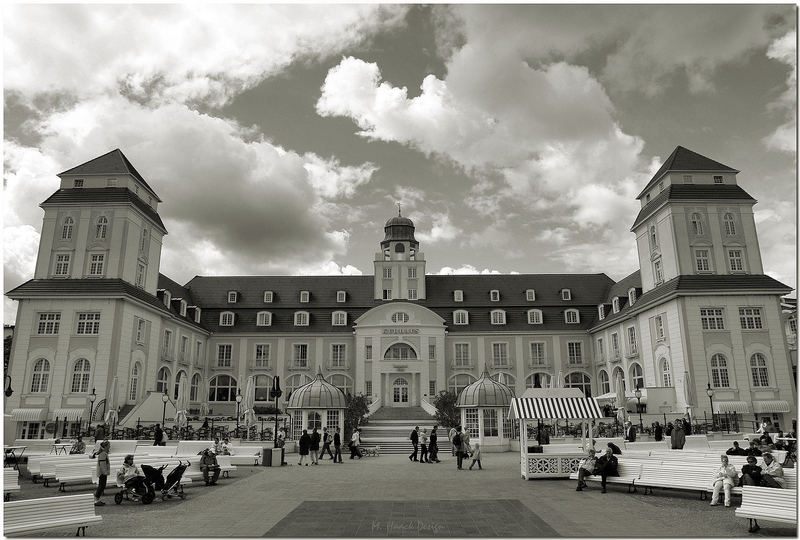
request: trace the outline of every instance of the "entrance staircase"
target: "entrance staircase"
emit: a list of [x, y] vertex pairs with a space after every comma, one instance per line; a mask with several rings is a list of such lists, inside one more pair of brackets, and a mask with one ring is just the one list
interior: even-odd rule
[[[361, 433], [362, 445], [372, 448], [380, 445], [380, 452], [387, 454], [411, 454], [412, 446], [408, 437], [412, 429], [416, 426], [427, 429], [429, 435], [432, 427], [436, 422], [435, 418], [427, 413], [420, 407], [395, 408], [391, 407], [381, 407], [368, 418], [368, 423], [361, 426]], [[437, 430], [438, 437], [437, 442], [440, 454], [450, 454], [451, 450], [450, 442], [447, 438], [447, 430], [439, 426]]]

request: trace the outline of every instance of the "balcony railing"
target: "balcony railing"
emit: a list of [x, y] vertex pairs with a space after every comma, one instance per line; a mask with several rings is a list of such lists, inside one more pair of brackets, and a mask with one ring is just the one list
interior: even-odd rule
[[304, 363], [306, 364], [300, 364], [296, 362], [292, 362], [286, 367], [290, 371], [299, 371], [306, 370], [310, 369], [308, 361]]
[[451, 369], [466, 369], [464, 370], [472, 369], [474, 366], [471, 359], [464, 361], [452, 361], [450, 365]]

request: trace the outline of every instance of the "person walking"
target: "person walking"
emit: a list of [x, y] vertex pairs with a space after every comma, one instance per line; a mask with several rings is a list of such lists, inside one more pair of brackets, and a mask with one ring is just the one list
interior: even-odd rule
[[480, 470], [482, 470], [481, 459], [481, 453], [480, 442], [476, 442], [474, 448], [472, 452], [472, 462], [469, 468], [471, 471], [476, 462]]
[[154, 434], [154, 446], [163, 446], [162, 442], [164, 441], [164, 433], [159, 423], [157, 423], [155, 427]]
[[311, 463], [318, 466], [318, 457], [320, 445], [321, 436], [318, 432], [316, 427], [314, 427], [310, 436], [310, 451]]
[[630, 421], [626, 421], [624, 425], [625, 425], [625, 433], [624, 440], [627, 442], [635, 442], [637, 433], [635, 428]]
[[351, 452], [350, 459], [355, 459], [353, 458], [357, 456], [360, 460], [362, 456], [359, 449], [360, 443], [360, 428], [355, 428], [352, 435], [351, 440], [351, 447], [350, 445]]
[[456, 446], [453, 442], [453, 440], [457, 432], [457, 431], [456, 427], [451, 427], [451, 428], [448, 433], [448, 439], [451, 443], [451, 448], [452, 456], [456, 457]]
[[108, 455], [110, 446], [109, 440], [103, 440], [100, 444], [98, 450], [93, 453], [91, 457], [97, 459], [97, 466], [98, 486], [94, 496], [95, 501], [94, 506], [102, 506], [106, 504], [100, 499], [103, 496], [107, 481], [107, 478], [110, 473], [110, 463]]
[[654, 440], [657, 441], [661, 441], [663, 438], [663, 428], [658, 421], [656, 421], [654, 427]]
[[429, 451], [429, 461], [432, 462], [439, 463], [440, 461], [438, 458], [438, 437], [437, 430], [438, 426], [434, 425], [431, 432], [430, 436]]
[[419, 426], [415, 426], [415, 428], [411, 432], [409, 438], [411, 442], [413, 447], [413, 451], [409, 456], [409, 461], [418, 461], [417, 456], [418, 451], [419, 435]]
[[676, 422], [671, 434], [671, 449], [680, 449], [682, 450], [685, 444], [685, 433], [683, 429], [682, 421], [679, 418]]
[[334, 451], [335, 451], [333, 457], [334, 463], [342, 463], [341, 445], [341, 441], [340, 428], [336, 426], [335, 433], [333, 437]]
[[428, 438], [427, 431], [424, 427], [419, 435], [420, 451], [420, 459], [419, 457], [421, 463], [429, 463], [428, 454]]
[[468, 429], [463, 429], [461, 435], [461, 452], [462, 460], [468, 458], [471, 454], [470, 434]]
[[[302, 466], [307, 458], [309, 454], [311, 439], [306, 429], [302, 429], [302, 434], [298, 442], [299, 461], [298, 465]], [[308, 467], [308, 462], [304, 464]]]
[[457, 459], [457, 469], [460, 470], [462, 469], [461, 436], [461, 430], [460, 426], [455, 429], [455, 433], [451, 439], [454, 454]]
[[322, 439], [323, 445], [320, 457], [324, 458], [326, 450], [332, 461], [334, 458], [333, 454], [331, 451], [330, 444], [331, 446], [332, 439], [331, 435], [327, 432], [327, 427], [323, 427]]

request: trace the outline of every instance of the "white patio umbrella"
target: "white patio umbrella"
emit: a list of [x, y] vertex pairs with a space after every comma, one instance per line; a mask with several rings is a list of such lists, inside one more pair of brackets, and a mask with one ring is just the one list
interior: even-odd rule
[[188, 424], [188, 408], [189, 402], [188, 389], [186, 380], [186, 376], [182, 376], [179, 382], [178, 389], [178, 396], [176, 402], [176, 423], [179, 428], [185, 428]]
[[559, 370], [555, 388], [563, 388], [564, 386], [564, 380], [563, 371]]
[[615, 382], [616, 400], [616, 404], [618, 408], [617, 413], [617, 417], [619, 418], [620, 422], [624, 422], [626, 417], [626, 402], [625, 400], [624, 385], [621, 377], [618, 373]]
[[255, 399], [255, 385], [254, 376], [251, 375], [247, 378], [245, 392], [243, 396], [244, 418], [245, 425], [249, 434], [249, 429], [251, 426], [256, 424], [256, 419], [254, 411]]
[[209, 415], [210, 410], [209, 401], [209, 390], [207, 384], [200, 383], [199, 391], [203, 392], [200, 407], [200, 416], [204, 417]]
[[106, 402], [107, 409], [105, 421], [110, 427], [112, 434], [115, 423], [118, 421], [117, 406], [117, 394], [118, 378], [114, 377], [111, 384]]

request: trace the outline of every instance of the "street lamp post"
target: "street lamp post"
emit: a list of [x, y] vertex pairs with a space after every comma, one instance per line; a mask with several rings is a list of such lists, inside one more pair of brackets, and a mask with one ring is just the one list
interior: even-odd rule
[[166, 389], [162, 395], [163, 408], [162, 415], [162, 430], [164, 426], [165, 428], [165, 417], [166, 405], [169, 400], [169, 396], [168, 395], [166, 391]]
[[713, 400], [714, 390], [711, 388], [710, 383], [707, 383], [707, 388], [706, 393], [708, 396], [710, 401], [710, 405], [712, 417], [712, 430], [714, 430], [715, 424], [715, 417], [713, 407]]
[[10, 375], [9, 374], [5, 374], [4, 378], [5, 388], [4, 392], [6, 397], [10, 397], [13, 393], [13, 390], [11, 386], [11, 382], [12, 380]]
[[243, 398], [241, 394], [240, 389], [237, 389], [236, 404], [237, 404], [236, 415], [236, 435], [238, 438], [239, 420], [239, 415], [240, 405], [242, 401]]
[[279, 384], [279, 376], [276, 375], [273, 380], [273, 386], [270, 392], [271, 396], [275, 399], [275, 421], [274, 440], [274, 444], [273, 448], [277, 448], [278, 440], [278, 398], [282, 396], [282, 391]]
[[95, 388], [93, 388], [91, 393], [88, 397], [90, 403], [90, 407], [89, 416], [87, 423], [87, 435], [89, 434], [91, 426], [91, 419], [93, 412], [93, 406], [95, 401], [97, 397], [95, 390]]
[[643, 430], [642, 413], [641, 405], [641, 401], [642, 393], [640, 387], [637, 386], [636, 390], [635, 390], [634, 394], [637, 400], [637, 408], [639, 413], [640, 421], [640, 432], [644, 431]]

